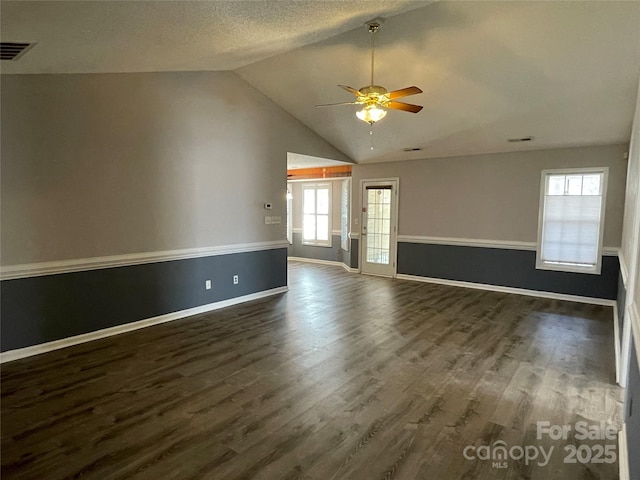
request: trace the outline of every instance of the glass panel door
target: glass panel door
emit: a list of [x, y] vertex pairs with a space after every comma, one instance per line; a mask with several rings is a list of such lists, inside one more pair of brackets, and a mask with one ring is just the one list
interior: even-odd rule
[[380, 187], [367, 187], [367, 203], [366, 207], [367, 211], [367, 219], [366, 230], [367, 238], [366, 261], [369, 263], [389, 265], [390, 261], [390, 227], [391, 217], [390, 213], [391, 201], [391, 186], [382, 186]]
[[379, 182], [375, 181], [364, 181], [363, 186], [363, 212], [361, 237], [362, 249], [362, 273], [389, 276], [394, 276], [396, 272], [395, 258], [396, 244], [396, 229], [395, 208], [397, 185], [396, 181]]

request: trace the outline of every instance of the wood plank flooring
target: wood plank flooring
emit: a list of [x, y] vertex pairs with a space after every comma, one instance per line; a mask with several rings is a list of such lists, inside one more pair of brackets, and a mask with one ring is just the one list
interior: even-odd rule
[[[566, 440], [536, 439], [536, 421], [573, 426], [579, 421], [619, 426], [621, 393], [615, 385], [612, 308], [350, 274], [339, 268], [290, 262], [289, 293], [2, 365], [2, 479], [229, 479], [310, 480], [445, 479], [617, 479], [618, 463], [564, 463], [568, 447], [592, 454], [596, 444], [617, 446], [617, 440], [577, 440], [573, 430]], [[555, 447], [548, 465], [508, 457], [506, 464], [464, 457], [464, 448], [490, 446], [501, 441], [508, 447]]]

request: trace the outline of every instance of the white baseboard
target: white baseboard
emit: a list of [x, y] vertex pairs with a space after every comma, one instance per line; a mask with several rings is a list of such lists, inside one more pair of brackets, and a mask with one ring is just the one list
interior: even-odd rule
[[629, 463], [628, 448], [627, 441], [626, 426], [626, 422], [619, 433], [618, 438], [619, 453], [618, 457], [619, 465], [619, 480], [630, 480]]
[[478, 283], [418, 276], [402, 274], [398, 274], [397, 277], [399, 279], [430, 283], [440, 284], [459, 287], [476, 289], [530, 296], [544, 298], [570, 301], [574, 302], [591, 304], [608, 306], [612, 306], [616, 304], [615, 300], [604, 299], [592, 297], [587, 297], [565, 294], [524, 289], [512, 287], [500, 286]]
[[311, 263], [326, 265], [336, 266], [340, 266], [344, 265], [342, 262], [310, 258], [300, 257], [288, 256], [288, 260]]
[[[634, 299], [633, 303], [629, 306], [628, 310], [629, 314], [629, 321], [631, 325], [631, 341], [635, 342], [636, 360], [639, 370], [640, 368], [640, 313], [638, 309], [638, 304]], [[632, 362], [635, 359], [631, 359]]]
[[291, 256], [287, 258], [290, 260], [318, 264], [333, 266], [338, 266], [343, 268], [347, 271], [351, 273], [357, 273], [360, 271], [356, 268], [352, 268], [341, 262], [318, 259], [307, 258], [303, 257], [293, 257]]
[[0, 363], [8, 362], [91, 341], [171, 321], [199, 314], [282, 293], [287, 292], [289, 287], [285, 286], [272, 289], [200, 306], [121, 325], [95, 331], [63, 339], [0, 353]]
[[621, 345], [620, 335], [619, 318], [619, 313], [616, 302], [613, 306], [614, 335], [614, 345], [615, 359], [616, 379], [616, 383], [620, 385], [621, 377], [620, 365]]
[[621, 387], [625, 388], [627, 387], [631, 357], [631, 348], [633, 340], [633, 337], [631, 321], [630, 307], [628, 305], [624, 315], [620, 359], [620, 369], [619, 380], [618, 382]]

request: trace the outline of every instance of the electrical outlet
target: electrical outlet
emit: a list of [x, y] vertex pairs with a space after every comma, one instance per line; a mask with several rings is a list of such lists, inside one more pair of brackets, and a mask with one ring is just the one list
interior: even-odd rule
[[272, 216], [272, 224], [280, 224], [281, 222], [281, 217], [279, 216]]
[[233, 284], [235, 285], [239, 284], [239, 277], [238, 275], [234, 275], [233, 278]]
[[205, 283], [205, 288], [206, 290], [210, 290], [212, 287], [211, 280], [206, 280]]
[[272, 217], [270, 216], [265, 216], [264, 218], [264, 222], [267, 226], [268, 225], [272, 224]]

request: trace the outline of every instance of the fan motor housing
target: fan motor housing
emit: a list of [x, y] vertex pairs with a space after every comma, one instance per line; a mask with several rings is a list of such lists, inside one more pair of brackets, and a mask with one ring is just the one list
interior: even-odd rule
[[388, 93], [387, 89], [381, 86], [377, 85], [368, 85], [370, 86], [363, 87], [359, 89], [359, 93], [363, 95], [367, 95], [374, 94], [381, 95], [379, 96], [385, 95]]

